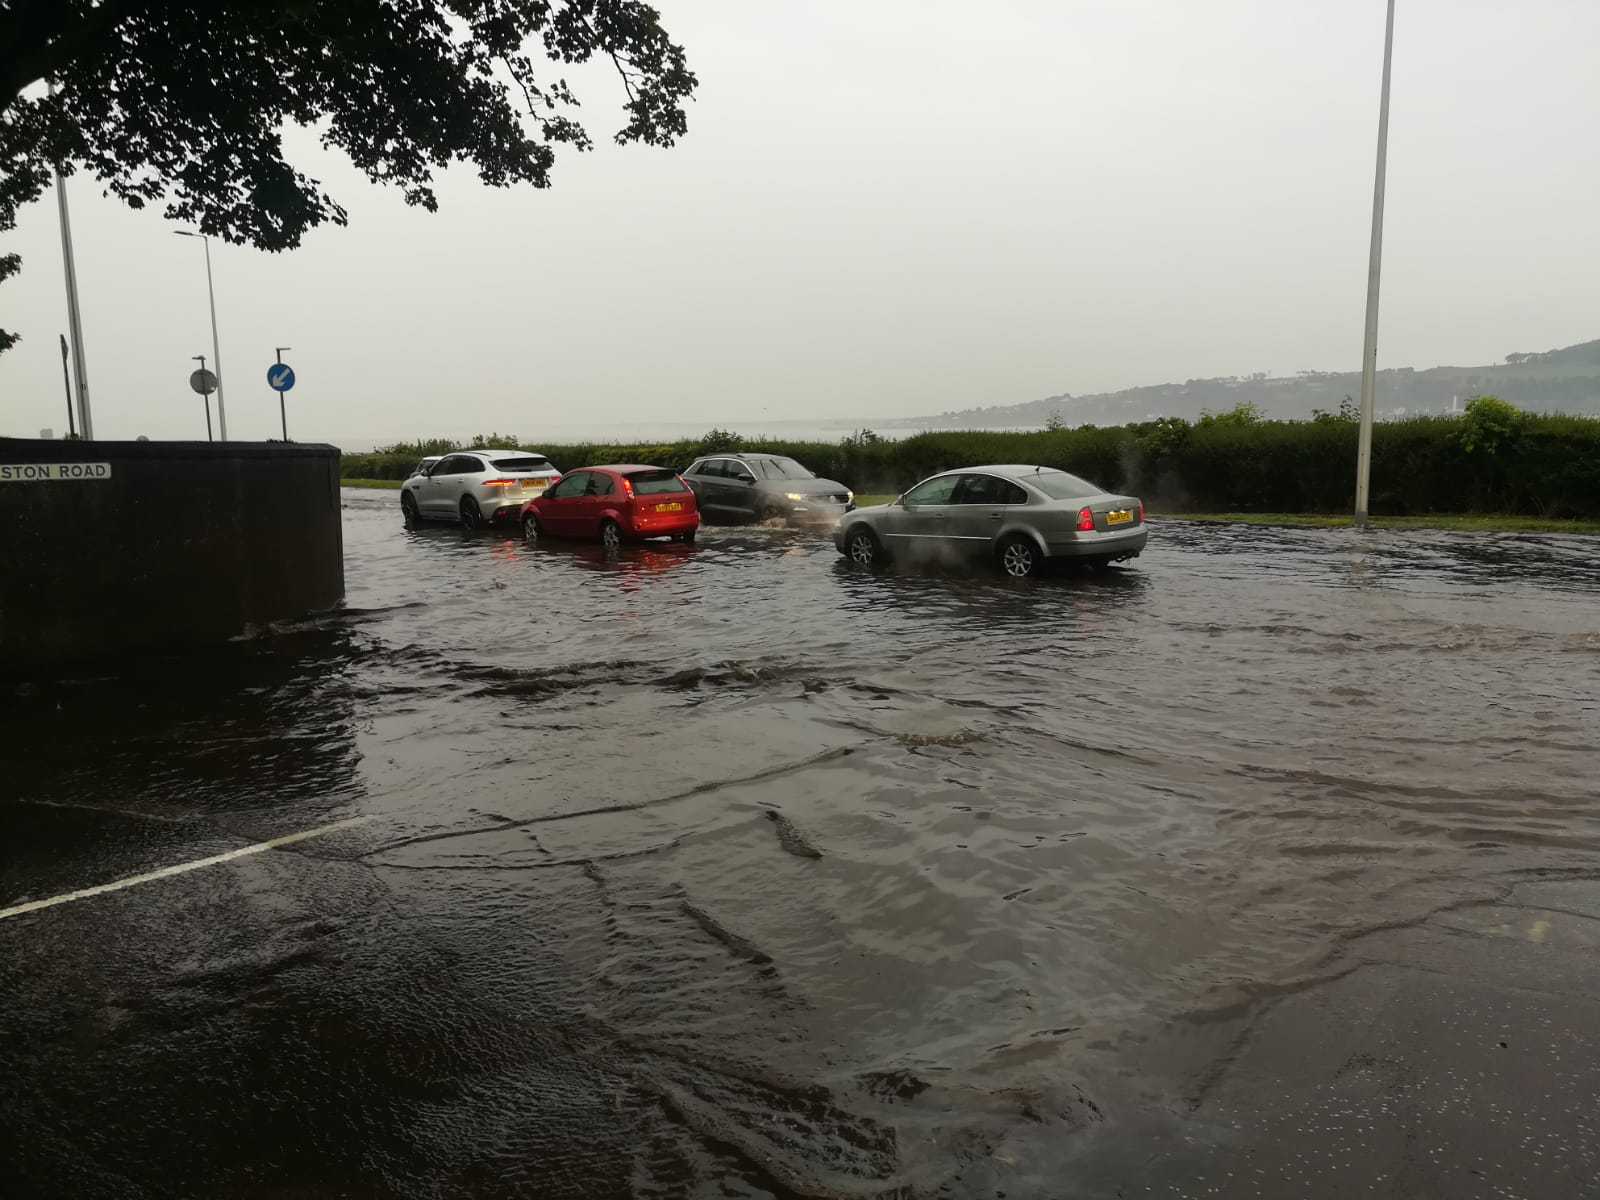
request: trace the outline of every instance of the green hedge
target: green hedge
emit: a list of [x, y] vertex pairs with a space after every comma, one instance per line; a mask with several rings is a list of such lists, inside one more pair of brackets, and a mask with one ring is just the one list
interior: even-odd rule
[[[1349, 512], [1353, 506], [1357, 427], [1352, 421], [1326, 418], [1303, 422], [1231, 420], [1224, 416], [1189, 424], [1177, 418], [1121, 427], [1034, 431], [956, 431], [924, 433], [901, 440], [850, 439], [845, 442], [746, 441], [741, 448], [792, 455], [822, 476], [839, 480], [861, 493], [899, 492], [921, 478], [945, 469], [985, 463], [1039, 463], [1072, 471], [1110, 490], [1132, 492], [1161, 511]], [[1461, 418], [1420, 418], [1379, 424], [1374, 429], [1371, 507], [1373, 514], [1484, 513], [1600, 518], [1600, 418], [1517, 414], [1515, 429], [1489, 446], [1462, 439], [1469, 422]], [[682, 468], [701, 453], [727, 448], [699, 440], [664, 444], [549, 444], [530, 441], [564, 470], [620, 460]], [[417, 460], [416, 454], [344, 455], [344, 477], [401, 480]]]

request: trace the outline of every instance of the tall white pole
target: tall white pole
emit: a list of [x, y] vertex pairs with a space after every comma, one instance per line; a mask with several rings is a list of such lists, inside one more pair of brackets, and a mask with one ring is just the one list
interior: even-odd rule
[[[64, 178], [58, 165], [54, 174], [54, 185], [58, 201], [59, 220], [62, 243], [72, 360], [76, 380], [79, 427], [83, 440], [94, 440], [87, 379], [86, 362], [68, 204]], [[56, 87], [52, 82], [50, 89], [52, 95], [56, 94]]]
[[202, 234], [207, 268], [208, 295], [213, 336], [213, 359], [217, 381], [219, 441], [227, 442], [227, 432], [224, 399], [223, 371], [220, 359], [220, 352], [209, 246], [209, 237]]
[[1354, 519], [1357, 526], [1364, 528], [1368, 522], [1372, 430], [1375, 404], [1375, 383], [1381, 261], [1395, 0], [1388, 0], [1376, 162], [1362, 374], [1355, 507]]

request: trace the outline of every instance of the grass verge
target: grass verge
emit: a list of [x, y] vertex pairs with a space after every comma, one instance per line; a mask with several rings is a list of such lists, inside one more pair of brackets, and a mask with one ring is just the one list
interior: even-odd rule
[[[1519, 532], [1600, 533], [1600, 521], [1559, 519], [1509, 515], [1453, 514], [1429, 514], [1403, 517], [1374, 516], [1370, 521], [1376, 527], [1393, 529], [1416, 528], [1486, 532]], [[1151, 513], [1149, 517], [1210, 522], [1300, 526], [1345, 527], [1352, 525], [1352, 517], [1346, 514], [1245, 513]]]
[[340, 479], [340, 487], [371, 489], [385, 489], [398, 490], [402, 485], [403, 481], [397, 480], [373, 479]]

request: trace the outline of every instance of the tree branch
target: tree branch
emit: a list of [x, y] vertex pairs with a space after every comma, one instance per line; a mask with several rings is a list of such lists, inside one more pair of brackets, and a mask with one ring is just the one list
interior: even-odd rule
[[[502, 55], [497, 56], [521, 90], [528, 108], [529, 115], [542, 121], [532, 92], [508, 56]], [[547, 111], [553, 107], [546, 98], [544, 104]]]
[[616, 67], [624, 85], [628, 98], [630, 102], [636, 101], [637, 97], [633, 87], [632, 79], [624, 66], [622, 58], [617, 52], [608, 50], [607, 54]]

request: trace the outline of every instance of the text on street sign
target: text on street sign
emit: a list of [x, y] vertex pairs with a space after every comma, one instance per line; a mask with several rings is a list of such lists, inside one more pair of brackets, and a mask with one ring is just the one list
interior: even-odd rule
[[0, 464], [0, 483], [13, 482], [110, 479], [112, 473], [111, 464], [106, 462], [83, 463], [7, 464]]

